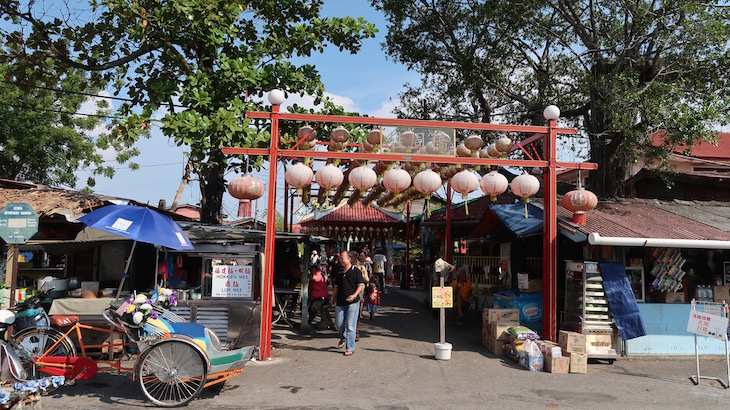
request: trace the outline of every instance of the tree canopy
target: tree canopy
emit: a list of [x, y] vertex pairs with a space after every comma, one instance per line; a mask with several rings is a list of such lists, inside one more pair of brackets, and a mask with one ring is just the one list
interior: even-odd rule
[[[730, 37], [729, 10], [723, 2], [684, 1], [613, 1], [561, 0], [510, 2], [495, 0], [478, 1], [440, 0], [431, 1], [373, 0], [372, 4], [385, 13], [389, 25], [384, 48], [390, 56], [422, 74], [423, 83], [409, 87], [401, 97], [400, 115], [411, 117], [435, 116], [489, 122], [497, 115], [510, 122], [538, 124], [542, 122], [542, 109], [549, 104], [560, 106], [564, 119], [581, 130], [590, 143], [590, 160], [599, 164], [599, 170], [590, 175], [591, 188], [602, 196], [622, 195], [628, 163], [642, 156], [665, 164], [670, 150], [679, 145], [691, 146], [698, 140], [712, 138], [718, 125], [727, 124], [730, 101], [724, 97], [728, 90], [728, 48]], [[666, 144], [658, 147], [651, 144], [650, 136], [661, 130]]]
[[61, 11], [55, 14], [39, 8], [32, 2], [27, 7], [16, 1], [0, 1], [0, 12], [14, 25], [14, 29], [3, 32], [2, 53], [14, 69], [11, 78], [29, 82], [42, 81], [46, 76], [43, 70], [29, 70], [50, 59], [56, 70], [80, 70], [88, 74], [93, 86], [105, 87], [111, 83], [117, 92], [127, 94], [131, 100], [119, 108], [122, 118], [114, 122], [113, 137], [133, 143], [151, 121], [158, 121], [163, 134], [188, 149], [193, 171], [198, 177], [202, 196], [201, 217], [202, 222], [217, 223], [220, 217], [226, 172], [260, 165], [261, 159], [248, 163], [225, 156], [220, 149], [226, 146], [265, 147], [270, 139], [268, 132], [244, 117], [246, 111], [265, 108], [264, 93], [276, 87], [289, 92], [322, 96], [324, 90], [317, 69], [309, 64], [294, 64], [294, 58], [305, 58], [331, 44], [343, 51], [356, 52], [364, 39], [375, 36], [375, 27], [360, 17], [325, 18], [320, 15], [322, 0], [288, 0], [284, 1], [178, 0], [171, 2], [160, 0], [92, 0], [90, 10], [80, 15]]
[[76, 171], [85, 170], [88, 174], [87, 185], [94, 186], [94, 175], [113, 175], [113, 168], [104, 159], [101, 153], [106, 150], [111, 153], [116, 152], [121, 163], [133, 153], [124, 143], [108, 138], [102, 131], [99, 136], [93, 133], [100, 125], [100, 118], [109, 114], [105, 101], [101, 99], [95, 107], [90, 107], [84, 115], [75, 114], [89, 97], [83, 91], [88, 89], [85, 76], [76, 70], [69, 70], [62, 79], [50, 79], [41, 85], [32, 86], [5, 80], [8, 69], [7, 65], [0, 64], [0, 119], [0, 177], [9, 179], [28, 180], [41, 184], [75, 186], [77, 181]]

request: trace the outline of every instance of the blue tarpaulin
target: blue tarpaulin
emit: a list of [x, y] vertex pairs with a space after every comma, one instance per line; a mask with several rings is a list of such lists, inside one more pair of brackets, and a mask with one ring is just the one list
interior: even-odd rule
[[[542, 232], [543, 224], [543, 210], [531, 204], [517, 203], [512, 204], [502, 204], [490, 205], [491, 210], [500, 220], [508, 228], [518, 237], [522, 237]], [[525, 218], [525, 205], [527, 208], [529, 218]]]
[[610, 308], [622, 339], [628, 340], [647, 335], [641, 314], [623, 264], [614, 262], [599, 262], [604, 287]]

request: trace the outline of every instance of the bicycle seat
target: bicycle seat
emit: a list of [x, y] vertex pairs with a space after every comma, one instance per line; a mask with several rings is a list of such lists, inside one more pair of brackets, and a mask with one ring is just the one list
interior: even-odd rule
[[72, 325], [79, 322], [79, 317], [74, 315], [53, 315], [51, 318], [52, 324], [59, 327], [68, 326]]

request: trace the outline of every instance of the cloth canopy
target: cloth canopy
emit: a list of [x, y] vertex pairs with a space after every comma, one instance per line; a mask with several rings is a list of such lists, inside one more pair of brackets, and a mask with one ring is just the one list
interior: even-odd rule
[[[500, 204], [490, 205], [491, 210], [509, 230], [519, 237], [523, 237], [541, 233], [543, 228], [543, 210], [531, 204], [515, 203], [513, 204]], [[527, 208], [528, 218], [525, 218], [525, 205]]]

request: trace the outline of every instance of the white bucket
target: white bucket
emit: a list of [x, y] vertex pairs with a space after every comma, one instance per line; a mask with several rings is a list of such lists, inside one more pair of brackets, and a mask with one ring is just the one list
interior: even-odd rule
[[435, 358], [438, 360], [450, 360], [451, 356], [452, 346], [450, 343], [435, 343]]

